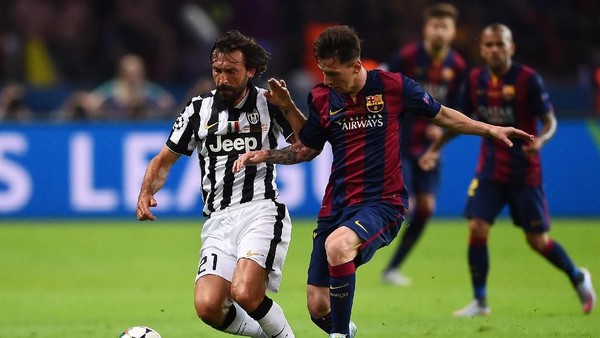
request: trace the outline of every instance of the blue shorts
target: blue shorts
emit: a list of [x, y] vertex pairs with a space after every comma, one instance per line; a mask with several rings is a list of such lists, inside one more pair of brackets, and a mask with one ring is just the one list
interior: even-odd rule
[[368, 262], [379, 248], [389, 245], [397, 235], [404, 219], [404, 208], [395, 206], [389, 203], [373, 203], [347, 207], [334, 217], [319, 219], [317, 227], [313, 233], [313, 246], [308, 273], [308, 285], [329, 286], [329, 272], [325, 244], [325, 240], [333, 231], [341, 226], [345, 226], [353, 230], [364, 242], [359, 248], [359, 252], [354, 262], [357, 267]]
[[482, 219], [490, 224], [494, 223], [495, 219], [505, 205], [509, 206], [510, 214], [514, 224], [520, 227], [527, 233], [543, 233], [550, 230], [550, 225], [546, 199], [542, 186], [531, 187], [520, 184], [513, 184], [496, 182], [489, 179], [482, 179], [474, 178], [469, 188], [467, 201], [464, 212], [464, 216], [468, 218], [478, 218]]
[[441, 178], [440, 169], [441, 165], [438, 161], [438, 165], [430, 171], [426, 171], [420, 168], [418, 162], [419, 158], [411, 155], [402, 155], [403, 173], [403, 177], [410, 197], [416, 194], [422, 194], [427, 193], [436, 194], [440, 185], [440, 176]]

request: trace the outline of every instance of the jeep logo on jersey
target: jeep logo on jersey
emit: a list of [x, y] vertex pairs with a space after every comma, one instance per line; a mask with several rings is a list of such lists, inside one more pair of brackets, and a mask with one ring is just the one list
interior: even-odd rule
[[206, 145], [210, 154], [213, 155], [220, 155], [241, 154], [250, 151], [259, 149], [259, 141], [260, 133], [247, 133], [241, 134], [218, 135], [209, 135], [207, 138]]
[[255, 109], [253, 112], [247, 113], [246, 114], [248, 121], [251, 124], [255, 124], [259, 123], [260, 119], [260, 115], [258, 111]]

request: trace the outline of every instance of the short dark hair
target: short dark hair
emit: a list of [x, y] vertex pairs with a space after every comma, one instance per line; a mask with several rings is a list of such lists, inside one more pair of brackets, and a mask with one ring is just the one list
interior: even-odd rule
[[481, 33], [482, 35], [488, 30], [492, 31], [493, 32], [498, 32], [502, 34], [507, 34], [510, 40], [512, 41], [513, 39], [512, 32], [510, 28], [504, 24], [497, 22], [490, 24], [485, 27], [484, 28]]
[[256, 69], [255, 76], [258, 77], [266, 71], [268, 63], [270, 59], [270, 54], [265, 50], [253, 39], [244, 35], [237, 30], [231, 30], [226, 33], [215, 41], [211, 49], [210, 58], [211, 64], [215, 61], [217, 56], [220, 52], [228, 54], [236, 50], [240, 50], [244, 56], [246, 69]]
[[453, 5], [449, 3], [441, 3], [436, 3], [429, 6], [424, 9], [423, 14], [423, 19], [426, 23], [426, 21], [432, 18], [443, 18], [448, 17], [452, 19], [456, 23], [458, 19], [458, 9]]
[[356, 31], [345, 25], [340, 26], [332, 26], [327, 28], [318, 36], [313, 45], [313, 56], [318, 60], [333, 58], [337, 58], [341, 64], [343, 64], [354, 61], [360, 58], [361, 50], [361, 42]]

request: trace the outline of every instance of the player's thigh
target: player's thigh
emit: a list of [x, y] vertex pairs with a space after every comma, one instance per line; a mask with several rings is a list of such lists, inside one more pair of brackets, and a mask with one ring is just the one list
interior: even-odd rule
[[308, 284], [319, 287], [329, 287], [329, 274], [327, 258], [327, 254], [325, 248], [325, 242], [330, 232], [318, 232], [316, 229], [313, 233], [313, 244], [308, 271]]
[[354, 261], [357, 267], [366, 263], [371, 259], [380, 248], [388, 245], [394, 240], [398, 233], [404, 218], [404, 214], [405, 210], [401, 207], [395, 206], [389, 203], [370, 203], [359, 207], [357, 212], [347, 216], [340, 224], [352, 229], [362, 240], [362, 244], [358, 248], [359, 253]]
[[205, 276], [215, 275], [220, 277], [229, 283], [232, 281], [233, 276], [237, 263], [237, 257], [223, 250], [219, 247], [215, 246], [206, 246], [209, 242], [204, 243], [200, 251], [200, 259], [198, 264], [198, 268], [196, 276], [196, 282]]
[[415, 196], [426, 194], [430, 194], [434, 196], [439, 189], [441, 180], [441, 170], [439, 166], [437, 166], [431, 170], [427, 171], [420, 169], [417, 164], [414, 170], [413, 176], [414, 182], [412, 182], [413, 187]]
[[505, 185], [488, 179], [482, 179], [474, 178], [471, 183], [468, 189], [468, 196], [464, 211], [464, 217], [471, 219], [481, 219], [489, 224], [493, 224], [496, 218], [502, 209], [508, 202]]
[[522, 186], [516, 186], [511, 188], [510, 193], [510, 201], [509, 203], [511, 216], [515, 225], [519, 226], [527, 233], [544, 233], [550, 230], [550, 224], [545, 193], [541, 186], [536, 187]]
[[246, 206], [237, 210], [234, 215], [234, 220], [237, 228], [239, 228], [236, 243], [236, 256], [240, 259], [246, 259], [254, 261], [266, 271], [268, 272], [268, 283], [267, 287], [270, 291], [277, 292], [281, 283], [283, 266], [286, 258], [291, 238], [291, 222], [289, 214], [285, 205], [269, 200], [258, 203], [250, 203]]

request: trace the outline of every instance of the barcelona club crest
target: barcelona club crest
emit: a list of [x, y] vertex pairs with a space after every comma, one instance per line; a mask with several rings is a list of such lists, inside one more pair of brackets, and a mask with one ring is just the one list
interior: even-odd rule
[[384, 105], [383, 96], [382, 94], [378, 94], [376, 95], [372, 95], [368, 96], [365, 98], [366, 102], [366, 107], [368, 111], [373, 113], [377, 113], [383, 110]]
[[504, 85], [502, 88], [502, 95], [503, 99], [508, 101], [513, 99], [515, 95], [515, 86], [511, 85]]

